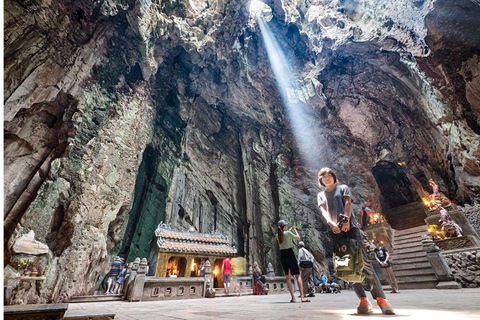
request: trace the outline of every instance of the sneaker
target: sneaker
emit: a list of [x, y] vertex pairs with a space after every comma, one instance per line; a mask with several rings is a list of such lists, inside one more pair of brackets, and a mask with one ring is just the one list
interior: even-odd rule
[[315, 294], [308, 294], [307, 297], [315, 297]]
[[380, 308], [382, 312], [382, 314], [389, 315], [395, 315], [395, 313], [389, 302], [386, 299], [379, 297], [376, 298], [377, 304]]
[[367, 300], [369, 299], [365, 297], [361, 297], [363, 298], [360, 298], [360, 303], [358, 307], [357, 308], [357, 313], [360, 314], [369, 314], [373, 312], [371, 303]]

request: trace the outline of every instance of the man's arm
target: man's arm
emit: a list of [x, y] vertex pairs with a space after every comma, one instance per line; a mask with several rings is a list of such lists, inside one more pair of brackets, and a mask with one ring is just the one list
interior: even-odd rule
[[375, 253], [375, 257], [377, 261], [378, 261], [381, 265], [382, 263], [377, 256], [376, 251]]
[[337, 225], [331, 218], [330, 215], [327, 210], [325, 204], [323, 204], [319, 206], [319, 208], [321, 212], [323, 217], [324, 217], [334, 234], [337, 234], [341, 232], [340, 228]]

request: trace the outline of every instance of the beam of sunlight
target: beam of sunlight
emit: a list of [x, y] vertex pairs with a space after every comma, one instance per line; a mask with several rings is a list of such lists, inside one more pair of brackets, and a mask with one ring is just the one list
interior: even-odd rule
[[260, 28], [270, 64], [277, 83], [278, 88], [289, 119], [296, 142], [299, 149], [302, 162], [312, 169], [318, 165], [318, 159], [314, 153], [315, 147], [318, 143], [314, 136], [314, 130], [312, 120], [308, 121], [307, 113], [305, 115], [305, 106], [299, 100], [307, 101], [305, 98], [299, 99], [296, 89], [299, 85], [299, 81], [297, 80], [284, 52], [281, 48], [278, 42], [267, 23], [259, 5], [256, 3], [257, 12], [255, 17]]

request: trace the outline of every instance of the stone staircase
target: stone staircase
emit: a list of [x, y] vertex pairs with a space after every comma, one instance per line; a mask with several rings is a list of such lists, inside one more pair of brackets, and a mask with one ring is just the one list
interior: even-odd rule
[[430, 289], [435, 288], [438, 283], [435, 273], [422, 248], [421, 235], [426, 233], [426, 225], [401, 230], [395, 230], [393, 254], [391, 252], [391, 258], [393, 262], [393, 269], [399, 285], [400, 289]]

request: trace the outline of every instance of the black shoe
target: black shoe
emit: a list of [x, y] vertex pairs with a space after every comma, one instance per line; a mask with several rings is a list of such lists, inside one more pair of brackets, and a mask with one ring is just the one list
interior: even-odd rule
[[306, 296], [308, 297], [315, 297], [315, 294], [310, 294], [308, 295]]

